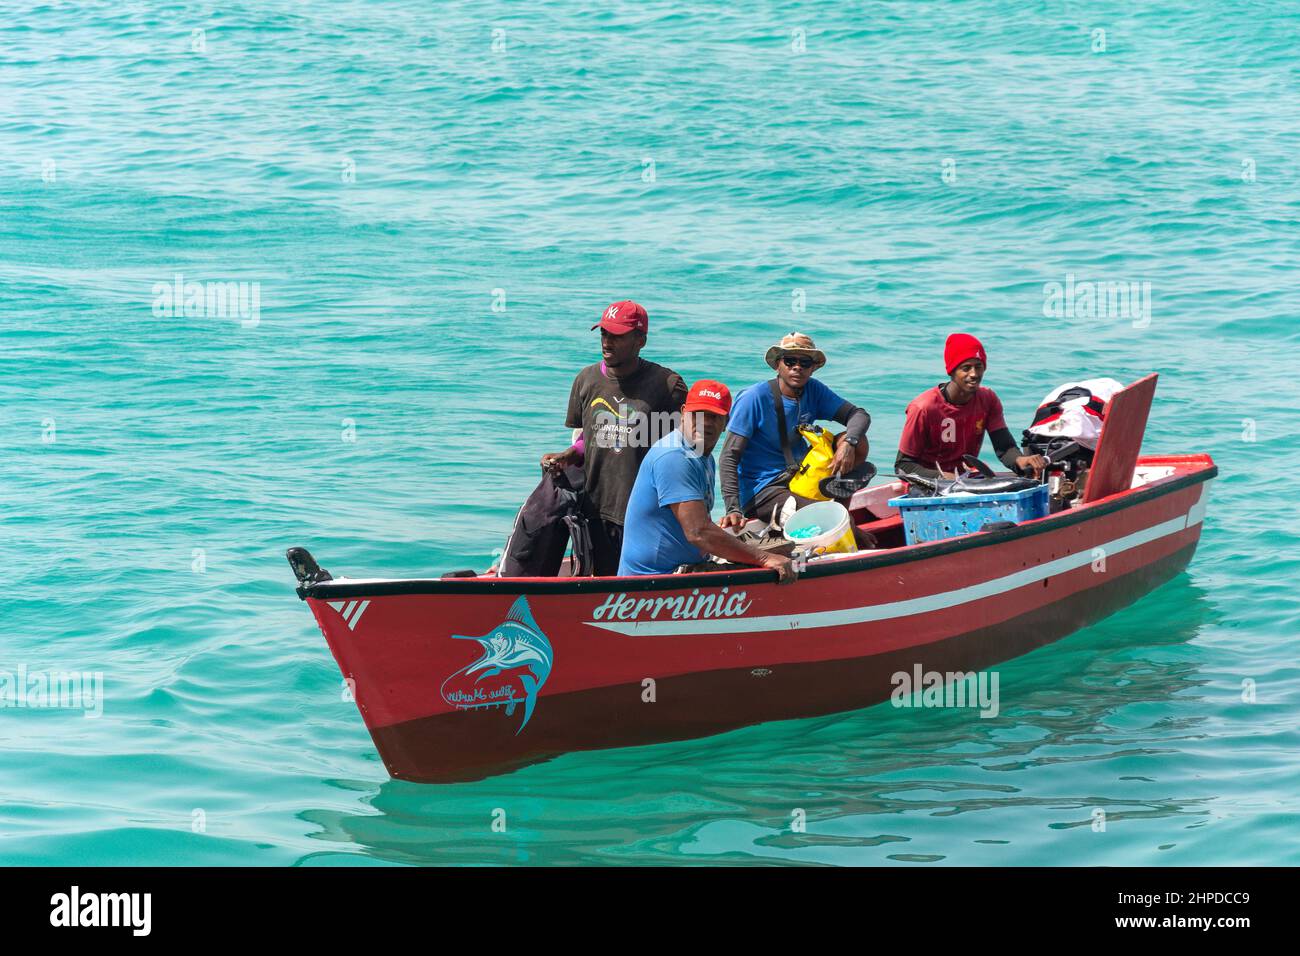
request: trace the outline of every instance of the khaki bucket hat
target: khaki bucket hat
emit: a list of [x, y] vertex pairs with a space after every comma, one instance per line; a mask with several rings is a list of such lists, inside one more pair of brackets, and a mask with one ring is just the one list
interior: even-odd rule
[[767, 350], [765, 359], [770, 368], [776, 369], [781, 356], [787, 353], [800, 353], [809, 356], [814, 362], [814, 368], [819, 370], [826, 362], [826, 356], [824, 352], [816, 347], [812, 339], [807, 334], [793, 332], [784, 336], [777, 345], [772, 346]]

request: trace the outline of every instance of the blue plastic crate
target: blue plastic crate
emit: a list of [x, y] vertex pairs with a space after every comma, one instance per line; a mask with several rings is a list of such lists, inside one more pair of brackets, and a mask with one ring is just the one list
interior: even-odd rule
[[941, 540], [980, 531], [986, 523], [1003, 521], [1022, 522], [1047, 516], [1049, 512], [1049, 488], [1045, 484], [1011, 493], [942, 497], [901, 497], [890, 499], [889, 505], [898, 509], [903, 519], [906, 542], [911, 544]]

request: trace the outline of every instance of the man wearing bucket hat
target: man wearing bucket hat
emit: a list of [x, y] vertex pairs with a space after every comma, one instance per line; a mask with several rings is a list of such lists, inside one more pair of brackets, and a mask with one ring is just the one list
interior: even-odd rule
[[710, 554], [734, 563], [764, 567], [777, 571], [778, 583], [790, 583], [798, 575], [789, 557], [754, 549], [714, 524], [710, 516], [714, 500], [715, 465], [712, 452], [727, 423], [732, 403], [730, 392], [723, 383], [703, 379], [690, 387], [678, 428], [655, 443], [642, 462], [626, 508], [626, 529], [618, 575], [669, 574], [682, 565], [698, 564]]
[[954, 476], [966, 455], [978, 456], [986, 432], [991, 440], [995, 454], [1007, 467], [1019, 472], [1040, 475], [1047, 462], [1039, 455], [1024, 455], [1006, 425], [1001, 402], [992, 389], [980, 386], [988, 363], [985, 349], [977, 338], [965, 333], [954, 333], [945, 342], [944, 361], [950, 379], [921, 394], [908, 405], [895, 465], [896, 474], [912, 473], [927, 477]]
[[749, 518], [768, 520], [792, 496], [800, 508], [814, 502], [789, 490], [792, 463], [801, 463], [809, 447], [797, 428], [821, 421], [834, 421], [845, 426], [845, 431], [836, 436], [833, 474], [846, 475], [865, 461], [868, 449], [866, 434], [871, 418], [865, 410], [844, 399], [812, 375], [827, 363], [826, 354], [806, 334], [791, 332], [766, 351], [765, 362], [777, 372], [777, 378], [748, 387], [737, 397], [720, 459], [722, 489], [726, 514], [720, 523], [724, 527], [742, 527]]
[[592, 330], [600, 328], [602, 361], [582, 369], [573, 381], [565, 426], [583, 431], [580, 437], [566, 451], [542, 456], [542, 469], [555, 476], [567, 466], [581, 464], [585, 475], [584, 508], [592, 541], [594, 575], [615, 575], [619, 564], [627, 503], [641, 463], [654, 441], [676, 428], [676, 417], [686, 397], [686, 383], [675, 371], [639, 357], [648, 335], [648, 316], [644, 307], [629, 300], [609, 304]]

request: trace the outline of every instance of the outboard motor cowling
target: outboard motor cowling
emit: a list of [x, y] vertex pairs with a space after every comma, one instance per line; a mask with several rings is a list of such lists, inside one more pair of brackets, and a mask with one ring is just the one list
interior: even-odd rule
[[1036, 410], [1032, 424], [1023, 433], [1021, 445], [1027, 455], [1040, 454], [1050, 461], [1045, 481], [1050, 485], [1054, 511], [1065, 506], [1083, 490], [1089, 468], [1104, 425], [1105, 408], [1110, 398], [1125, 386], [1110, 377], [1063, 384], [1048, 394]]

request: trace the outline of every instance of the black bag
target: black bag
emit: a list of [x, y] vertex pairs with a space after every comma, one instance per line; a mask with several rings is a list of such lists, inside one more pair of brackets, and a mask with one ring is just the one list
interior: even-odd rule
[[590, 528], [582, 506], [584, 470], [570, 465], [559, 475], [545, 474], [518, 513], [499, 566], [499, 575], [503, 577], [558, 577], [569, 541], [573, 542], [573, 577], [589, 575], [593, 562]]

